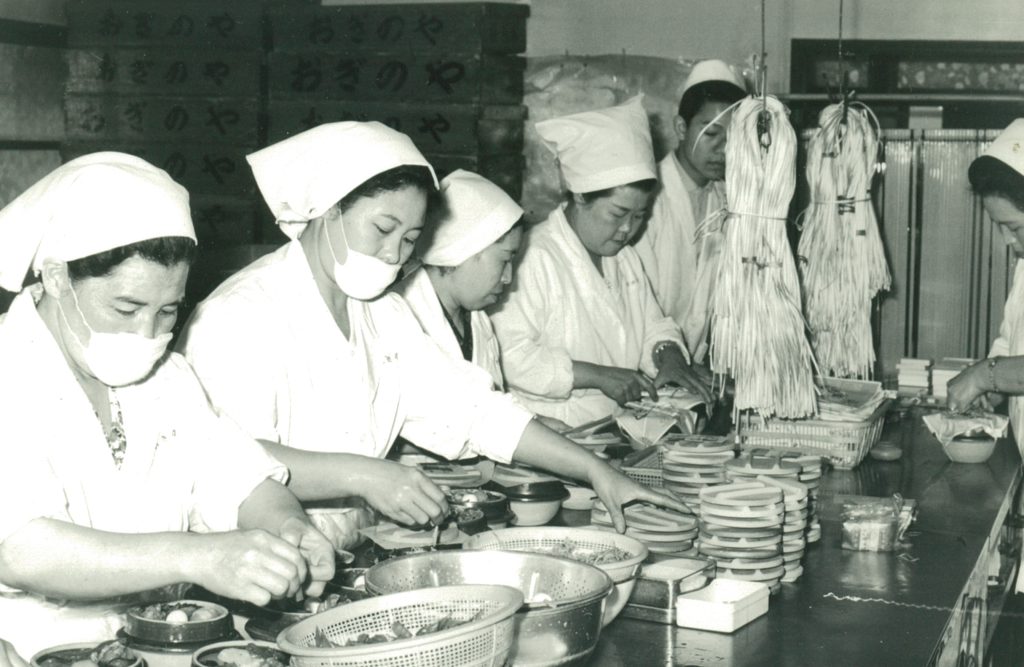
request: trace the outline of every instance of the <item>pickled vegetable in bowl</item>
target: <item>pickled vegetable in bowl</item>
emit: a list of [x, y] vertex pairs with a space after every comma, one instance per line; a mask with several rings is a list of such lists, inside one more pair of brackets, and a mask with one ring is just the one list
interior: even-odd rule
[[204, 605], [193, 602], [174, 602], [170, 603], [159, 603], [146, 606], [132, 608], [129, 613], [144, 619], [177, 624], [182, 623], [210, 621], [224, 616], [225, 612], [218, 608]]
[[131, 667], [141, 663], [140, 657], [119, 640], [104, 642], [95, 646], [85, 646], [61, 648], [57, 647], [49, 651], [45, 651], [34, 658], [32, 663], [40, 667]]
[[289, 667], [289, 655], [273, 647], [260, 645], [251, 642], [244, 645], [232, 646], [220, 649], [211, 655], [205, 654], [199, 657], [197, 662], [205, 667]]

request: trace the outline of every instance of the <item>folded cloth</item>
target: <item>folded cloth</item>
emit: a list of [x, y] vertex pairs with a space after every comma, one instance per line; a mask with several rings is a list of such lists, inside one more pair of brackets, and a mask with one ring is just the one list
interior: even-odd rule
[[955, 438], [962, 435], [974, 435], [984, 432], [994, 439], [1004, 437], [1009, 420], [1006, 416], [980, 411], [974, 411], [967, 413], [955, 413], [944, 411], [923, 416], [923, 422], [944, 447]]

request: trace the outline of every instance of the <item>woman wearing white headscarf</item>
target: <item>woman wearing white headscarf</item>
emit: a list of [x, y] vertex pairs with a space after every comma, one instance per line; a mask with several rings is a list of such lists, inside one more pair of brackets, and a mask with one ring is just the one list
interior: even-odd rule
[[[59, 167], [0, 212], [0, 286], [19, 293], [0, 324], [0, 379], [0, 466], [9, 473], [0, 488], [0, 622], [4, 634], [24, 656], [53, 644], [111, 639], [119, 626], [118, 607], [108, 601], [181, 582], [196, 583], [220, 594], [264, 605], [272, 596], [293, 595], [309, 573], [316, 593], [333, 573], [332, 546], [311, 526], [294, 496], [282, 485], [288, 471], [232, 425], [216, 418], [188, 364], [177, 354], [165, 354], [196, 243], [185, 191], [164, 172], [139, 159], [119, 153], [96, 153]], [[29, 271], [42, 279], [21, 289]]]
[[319, 126], [248, 156], [260, 190], [285, 231], [298, 238], [230, 278], [199, 307], [185, 333], [184, 349], [216, 408], [233, 419], [290, 467], [293, 490], [306, 501], [356, 494], [396, 520], [416, 525], [439, 520], [447, 510], [443, 494], [417, 469], [382, 460], [400, 434], [410, 442], [449, 459], [472, 451], [504, 463], [516, 459], [592, 482], [622, 528], [620, 505], [638, 498], [680, 507], [677, 503], [636, 484], [598, 459], [537, 423], [507, 396], [491, 390], [491, 375], [472, 364], [451, 360], [424, 334], [403, 298], [385, 291], [409, 257], [426, 221], [428, 195], [437, 188], [432, 169], [407, 137], [379, 123], [338, 122]]
[[520, 247], [523, 210], [499, 187], [483, 177], [465, 170], [457, 170], [441, 181], [442, 208], [435, 226], [429, 233], [429, 241], [422, 255], [423, 267], [406, 277], [395, 289], [406, 299], [424, 330], [449, 356], [472, 362], [490, 373], [496, 388], [504, 389], [498, 344], [491, 322], [484, 309], [496, 303], [512, 278], [513, 261]]
[[501, 307], [490, 315], [500, 342], [504, 375], [513, 392], [531, 410], [575, 426], [609, 415], [621, 404], [639, 399], [644, 391], [656, 399], [657, 389], [672, 382], [710, 399], [710, 393], [688, 362], [680, 329], [659, 307], [637, 254], [629, 243], [647, 215], [657, 180], [647, 116], [639, 96], [620, 106], [538, 122], [537, 131], [556, 154], [571, 198], [530, 231], [512, 290]]

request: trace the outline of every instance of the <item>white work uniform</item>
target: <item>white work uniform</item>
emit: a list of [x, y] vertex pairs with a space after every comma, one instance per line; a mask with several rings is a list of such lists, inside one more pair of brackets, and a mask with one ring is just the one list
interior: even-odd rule
[[[407, 277], [394, 290], [405, 299], [425, 332], [448, 356], [454, 359], [463, 360], [463, 355], [459, 343], [446, 317], [431, 280], [425, 269], [420, 268]], [[494, 387], [504, 389], [504, 382], [500, 367], [500, 356], [498, 342], [490, 319], [484, 310], [475, 310], [470, 312], [470, 321], [473, 346], [472, 363], [487, 371], [494, 381]]]
[[347, 300], [351, 335], [347, 339], [324, 304], [299, 241], [294, 241], [243, 269], [224, 283], [197, 309], [180, 342], [216, 409], [236, 422], [253, 437], [304, 450], [384, 457], [398, 435], [445, 458], [456, 459], [471, 450], [502, 462], [509, 462], [531, 415], [504, 395], [490, 391], [491, 376], [468, 362], [450, 360], [422, 331], [405, 300], [390, 292], [372, 301]]
[[[192, 370], [181, 356], [173, 353], [143, 382], [117, 389], [127, 444], [121, 469], [116, 469], [102, 425], [48, 328], [34, 307], [43, 290], [38, 284], [21, 292], [0, 324], [0, 400], [5, 409], [0, 424], [0, 467], [7, 472], [0, 490], [0, 542], [36, 518], [47, 518], [114, 533], [148, 533], [170, 531], [221, 531], [236, 529], [239, 505], [267, 478], [285, 482], [288, 470], [232, 424], [215, 417]], [[48, 600], [0, 584], [0, 636], [7, 638], [26, 659], [42, 648], [59, 644], [112, 639], [122, 622], [112, 601], [87, 605]]]
[[680, 164], [674, 152], [670, 152], [658, 165], [659, 190], [644, 232], [634, 244], [661, 308], [681, 327], [691, 356], [700, 362], [706, 356], [712, 282], [721, 248], [723, 215], [719, 213], [726, 205], [724, 182], [713, 181], [702, 187], [696, 184]]
[[517, 269], [514, 287], [504, 304], [490, 315], [500, 344], [503, 371], [510, 389], [530, 410], [575, 426], [613, 413], [617, 404], [597, 389], [573, 389], [573, 361], [640, 370], [654, 378], [657, 372], [652, 359], [653, 346], [662, 341], [671, 341], [683, 347], [679, 329], [657, 304], [635, 250], [628, 245], [613, 257], [602, 257], [602, 277], [564, 215], [564, 206], [553, 211], [546, 220], [530, 230], [522, 259]]

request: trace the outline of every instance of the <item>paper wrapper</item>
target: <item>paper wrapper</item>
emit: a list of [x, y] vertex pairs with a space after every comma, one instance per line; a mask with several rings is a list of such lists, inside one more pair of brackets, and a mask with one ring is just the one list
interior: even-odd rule
[[311, 522], [332, 544], [336, 551], [344, 552], [357, 546], [363, 542], [364, 538], [360, 530], [373, 524], [376, 519], [374, 512], [367, 507], [353, 506], [326, 507], [318, 506], [316, 507], [306, 507], [305, 511]]
[[1006, 416], [991, 413], [975, 412], [960, 414], [945, 412], [940, 412], [923, 416], [923, 421], [931, 432], [944, 447], [953, 439], [962, 435], [977, 435], [982, 431], [994, 439], [1004, 437], [1009, 420]]
[[658, 402], [647, 400], [628, 404], [625, 410], [616, 416], [616, 422], [620, 429], [642, 448], [658, 443], [676, 425], [682, 434], [693, 434], [696, 429], [698, 416], [694, 409], [703, 402], [698, 396], [679, 390], [670, 393], [659, 394]]
[[[383, 522], [377, 525], [361, 529], [360, 533], [382, 548], [389, 550], [419, 547], [429, 547], [433, 545], [433, 529], [413, 530], [402, 527], [390, 522]], [[453, 522], [441, 530], [438, 544], [451, 544], [464, 541], [467, 536], [458, 529], [457, 525]]]

